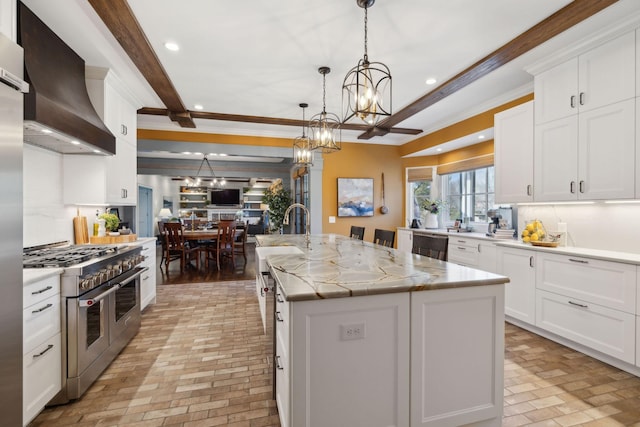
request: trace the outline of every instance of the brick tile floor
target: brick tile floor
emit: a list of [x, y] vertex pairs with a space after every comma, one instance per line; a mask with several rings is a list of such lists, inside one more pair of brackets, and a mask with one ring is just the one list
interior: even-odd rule
[[[271, 385], [265, 350], [266, 346], [253, 281], [227, 281], [158, 286], [158, 302], [144, 310], [141, 331], [81, 399], [69, 404], [45, 409], [30, 425], [34, 427], [161, 426], [202, 427], [215, 426], [258, 427], [279, 426], [275, 403], [271, 399]], [[507, 323], [506, 336], [503, 426], [640, 426], [640, 379], [582, 354]]]

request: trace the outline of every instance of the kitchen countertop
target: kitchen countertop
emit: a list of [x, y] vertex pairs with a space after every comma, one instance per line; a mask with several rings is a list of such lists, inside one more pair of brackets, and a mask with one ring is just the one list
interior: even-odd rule
[[53, 268], [29, 268], [23, 269], [23, 285], [28, 285], [32, 283], [40, 281], [52, 276], [59, 275], [63, 272], [63, 268], [51, 267]]
[[288, 301], [311, 300], [403, 292], [421, 291], [500, 284], [506, 283], [510, 280], [506, 277], [389, 248], [335, 234], [311, 235], [311, 243], [308, 249], [302, 235], [257, 235], [256, 239], [258, 246], [295, 246], [302, 250], [303, 254], [271, 255], [267, 257], [267, 262]]
[[607, 261], [618, 262], [636, 265], [640, 265], [640, 254], [625, 252], [566, 246], [560, 246], [553, 248], [549, 247], [535, 246], [524, 243], [520, 240], [512, 239], [496, 239], [488, 236], [484, 233], [476, 232], [464, 232], [460, 233], [453, 231], [447, 232], [447, 229], [413, 229], [405, 227], [399, 228], [424, 233], [445, 234], [451, 237], [482, 239], [495, 242], [499, 246], [504, 246], [541, 252], [572, 256], [576, 256]]

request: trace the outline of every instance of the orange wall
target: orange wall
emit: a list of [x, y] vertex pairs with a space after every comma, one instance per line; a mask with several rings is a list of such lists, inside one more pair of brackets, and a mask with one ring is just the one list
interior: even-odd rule
[[[324, 233], [334, 233], [344, 235], [349, 235], [351, 225], [364, 226], [365, 230], [364, 240], [372, 241], [375, 228], [394, 230], [399, 226], [403, 226], [403, 183], [404, 179], [401, 159], [396, 146], [350, 143], [343, 143], [341, 151], [324, 155], [323, 180], [323, 214], [322, 225]], [[337, 177], [346, 178], [374, 178], [374, 217], [337, 217]], [[380, 208], [382, 204], [381, 183], [381, 173], [385, 174], [385, 204], [389, 209], [388, 214], [380, 214]], [[336, 216], [336, 223], [329, 224], [329, 216]]]

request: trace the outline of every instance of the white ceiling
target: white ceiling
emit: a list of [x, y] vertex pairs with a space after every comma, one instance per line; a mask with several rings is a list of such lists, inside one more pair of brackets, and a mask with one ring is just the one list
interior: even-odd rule
[[[354, 0], [327, 0], [312, 2], [297, 0], [182, 0], [128, 0], [130, 6], [187, 108], [200, 104], [209, 112], [301, 119], [300, 102], [308, 102], [307, 117], [322, 110], [322, 77], [316, 70], [322, 65], [333, 69], [327, 77], [327, 111], [341, 115], [341, 85], [347, 72], [363, 55], [363, 11]], [[369, 10], [369, 59], [387, 64], [393, 76], [393, 110], [398, 111], [564, 6], [570, 0], [457, 0], [437, 1], [415, 0], [379, 0]], [[525, 67], [638, 10], [638, 0], [621, 0], [609, 8], [433, 106], [401, 122], [398, 127], [423, 129], [424, 133], [417, 136], [390, 134], [363, 142], [400, 145], [532, 91], [532, 76], [524, 71]], [[90, 65], [112, 68], [125, 82], [143, 107], [165, 107], [125, 54], [86, 0], [22, 0]], [[192, 130], [180, 128], [165, 117], [138, 115], [138, 128], [271, 136], [292, 138], [301, 134], [301, 128], [195, 119], [197, 128]], [[448, 144], [455, 147], [477, 142], [477, 134]], [[343, 141], [358, 142], [357, 137], [361, 132], [343, 131]], [[169, 41], [180, 44], [179, 52], [168, 51], [163, 44]], [[430, 77], [438, 79], [436, 86], [427, 86], [424, 81]]]

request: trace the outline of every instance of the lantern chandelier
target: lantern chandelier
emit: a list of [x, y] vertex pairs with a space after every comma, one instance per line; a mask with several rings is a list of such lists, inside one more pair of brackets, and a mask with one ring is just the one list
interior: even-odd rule
[[311, 118], [309, 123], [311, 143], [311, 149], [320, 151], [324, 153], [329, 153], [341, 150], [341, 122], [336, 114], [326, 112], [326, 75], [332, 70], [328, 67], [324, 66], [318, 69], [318, 72], [323, 75], [323, 109], [321, 113], [317, 114]]
[[385, 64], [378, 62], [370, 62], [368, 58], [367, 45], [367, 26], [368, 22], [367, 11], [374, 4], [376, 0], [356, 0], [357, 4], [365, 10], [364, 21], [364, 56], [355, 67], [348, 72], [344, 80], [342, 90], [344, 123], [356, 116], [369, 125], [375, 125], [382, 116], [388, 116], [392, 114], [391, 102], [392, 80], [389, 68]]
[[[215, 174], [211, 166], [206, 154], [205, 154], [198, 170], [195, 176], [185, 178], [185, 183], [189, 186], [198, 186], [207, 184], [212, 187], [221, 187], [227, 184], [225, 178], [218, 179]], [[200, 175], [201, 172], [205, 163], [209, 169], [210, 175]]]
[[296, 137], [293, 143], [293, 160], [295, 165], [303, 166], [312, 165], [313, 161], [313, 153], [311, 149], [311, 143], [310, 138], [306, 136], [305, 131], [306, 125], [304, 112], [308, 105], [307, 103], [300, 103], [299, 105], [302, 109], [303, 113], [303, 117], [302, 136]]

